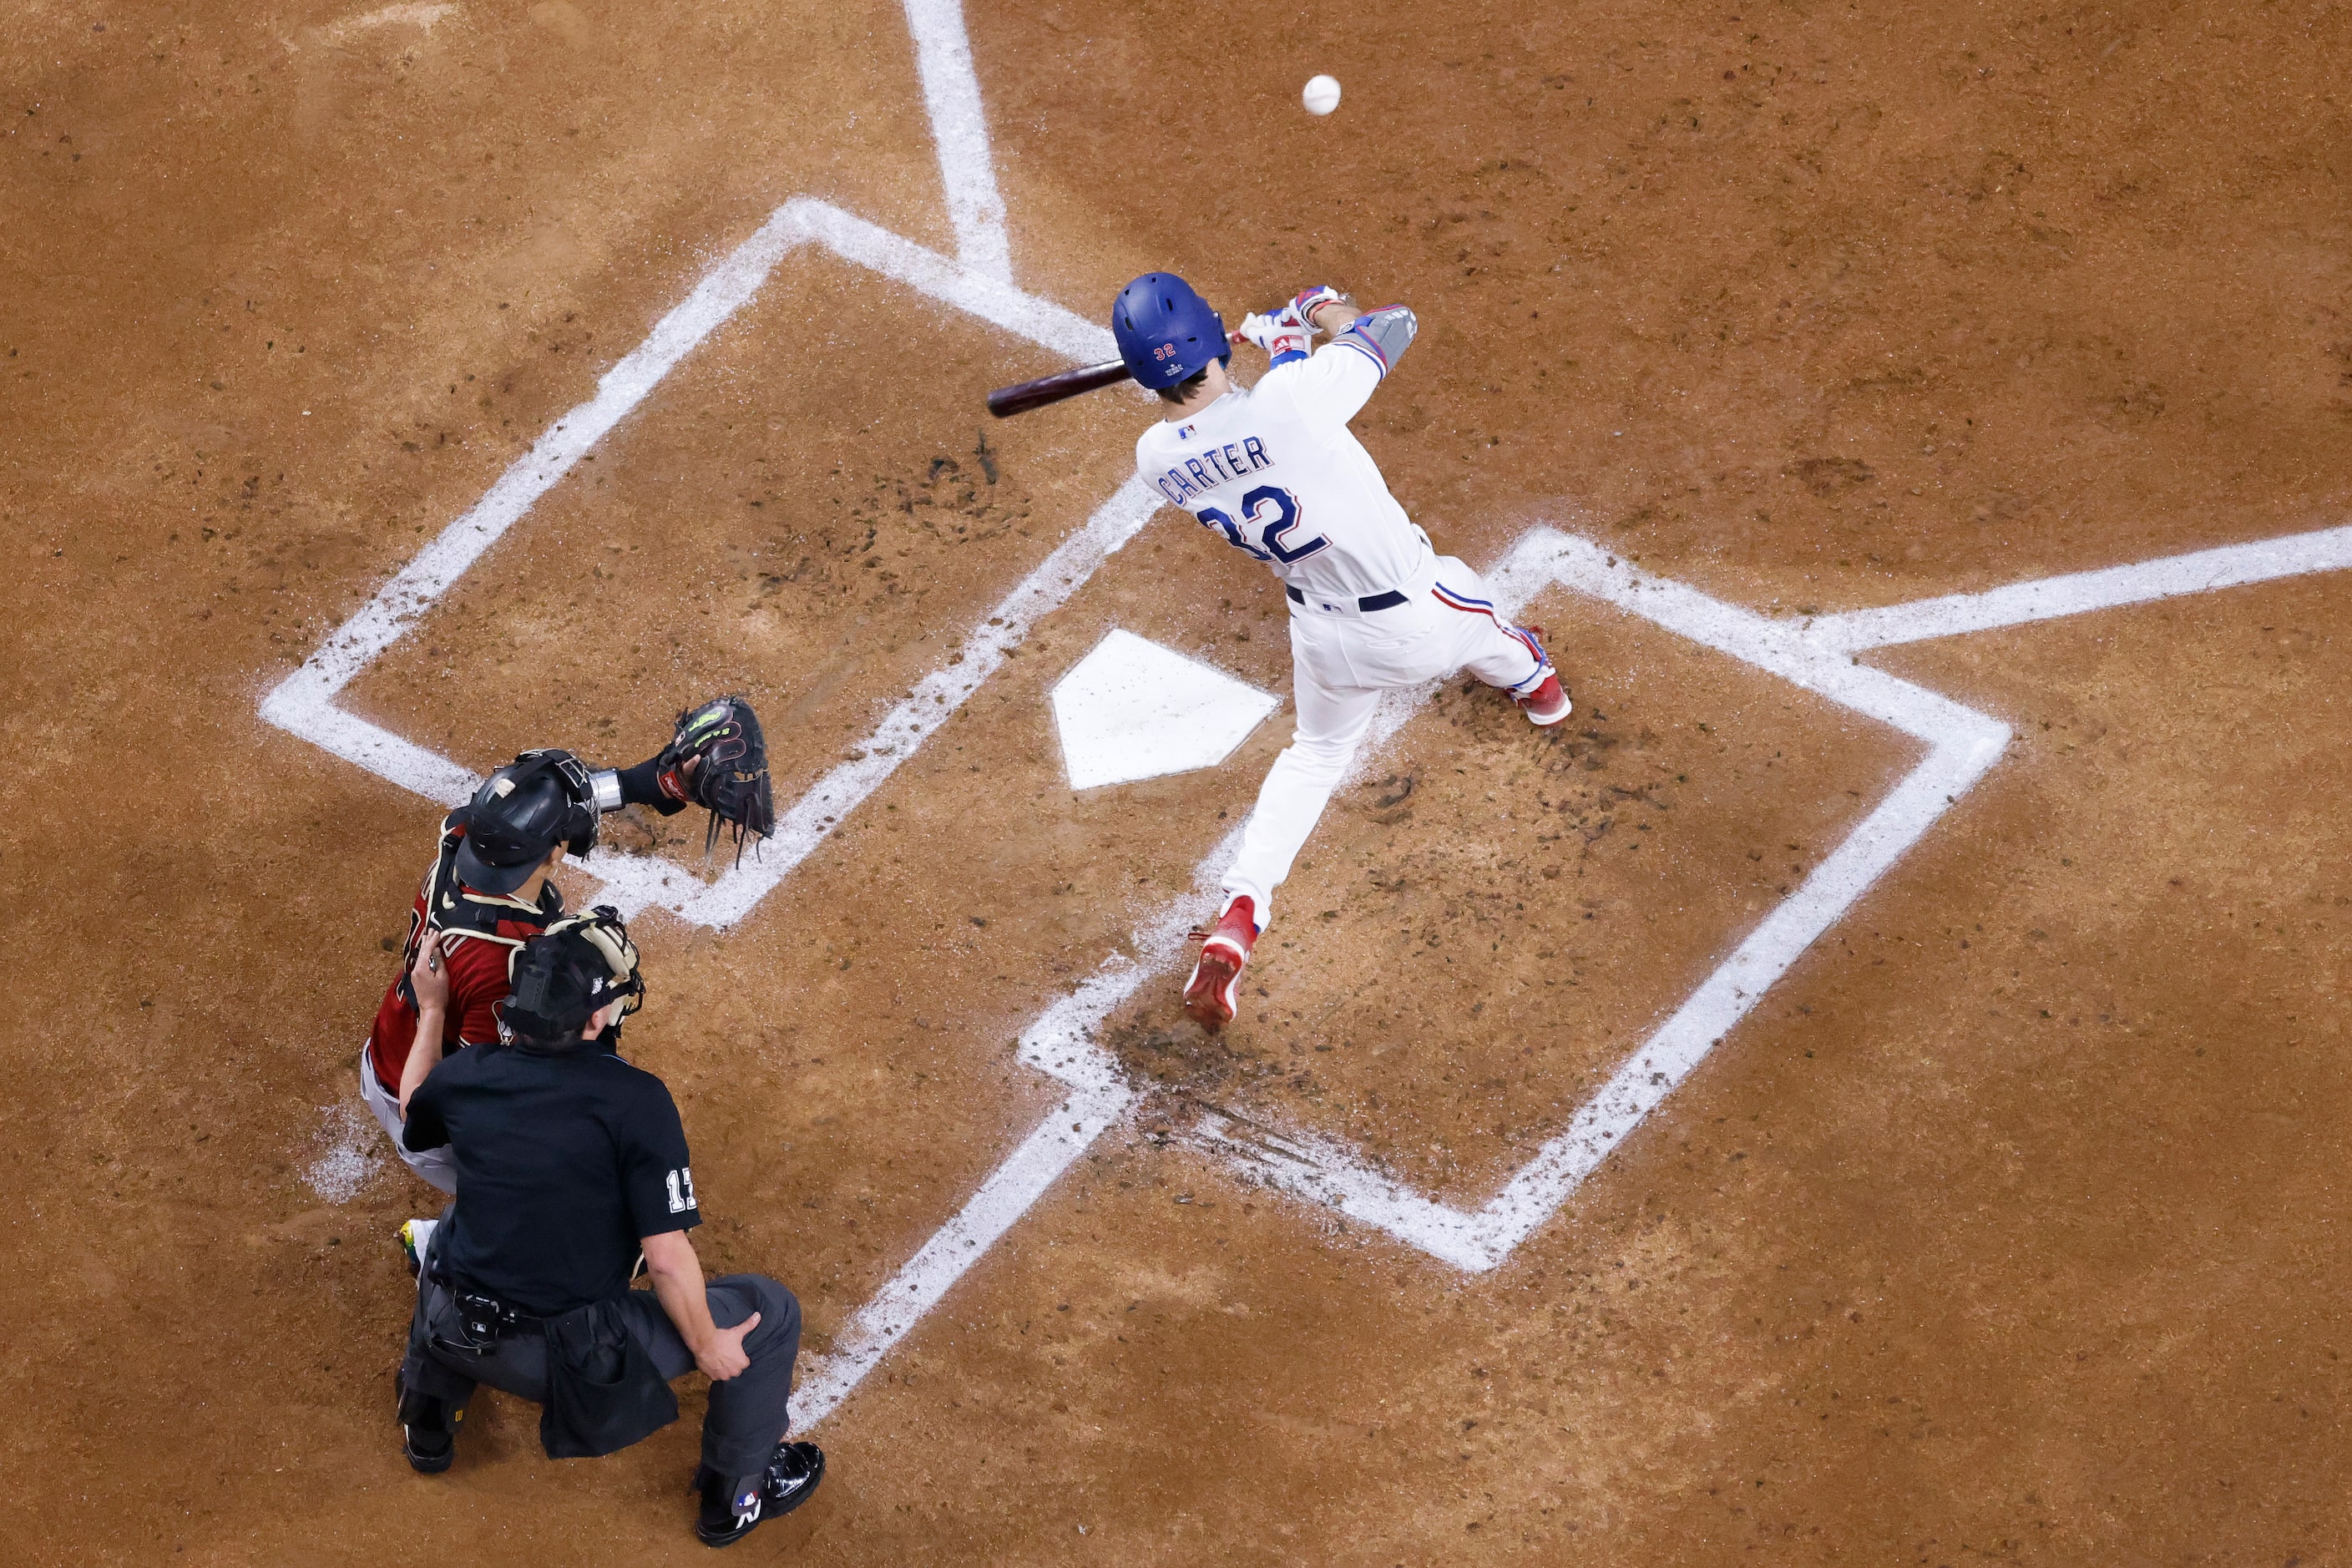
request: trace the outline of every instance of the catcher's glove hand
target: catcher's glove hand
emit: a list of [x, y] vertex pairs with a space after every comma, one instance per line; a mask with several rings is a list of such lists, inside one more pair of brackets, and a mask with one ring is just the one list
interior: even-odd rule
[[715, 845], [725, 824], [733, 827], [739, 862], [744, 840], [772, 835], [774, 815], [767, 757], [761, 725], [747, 699], [738, 695], [717, 699], [679, 715], [672, 740], [656, 757], [658, 787], [673, 799], [707, 807], [712, 813], [706, 836], [706, 856]]

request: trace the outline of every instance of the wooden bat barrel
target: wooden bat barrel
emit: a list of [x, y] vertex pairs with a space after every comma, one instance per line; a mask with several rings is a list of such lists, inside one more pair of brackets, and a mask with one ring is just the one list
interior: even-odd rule
[[996, 389], [988, 395], [987, 406], [992, 415], [1002, 419], [1129, 379], [1130, 374], [1122, 361], [1112, 360]]

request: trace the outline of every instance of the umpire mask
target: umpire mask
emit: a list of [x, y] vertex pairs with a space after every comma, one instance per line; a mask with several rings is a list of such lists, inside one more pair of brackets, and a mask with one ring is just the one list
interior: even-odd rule
[[642, 1006], [645, 992], [636, 950], [613, 906], [598, 906], [585, 914], [559, 920], [517, 951], [510, 965], [510, 994], [498, 1014], [501, 1041], [521, 1048], [543, 1051], [569, 1050], [582, 1045], [581, 1029], [597, 1013], [619, 1000], [622, 1011], [596, 1039], [605, 1049], [617, 1048], [621, 1021]]

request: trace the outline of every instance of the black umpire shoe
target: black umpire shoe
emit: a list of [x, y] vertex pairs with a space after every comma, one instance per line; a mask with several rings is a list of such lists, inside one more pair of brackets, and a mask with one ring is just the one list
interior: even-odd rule
[[733, 1483], [704, 1466], [697, 1470], [696, 1483], [700, 1494], [700, 1510], [696, 1527], [697, 1538], [709, 1547], [726, 1547], [744, 1538], [765, 1519], [782, 1516], [802, 1505], [816, 1490], [825, 1470], [822, 1449], [808, 1442], [779, 1442], [762, 1474]]
[[454, 1440], [456, 1426], [463, 1420], [463, 1411], [449, 1412], [442, 1400], [421, 1395], [410, 1397], [399, 1374], [395, 1373], [395, 1385], [404, 1436], [403, 1453], [413, 1468], [421, 1474], [439, 1474], [450, 1468], [454, 1459]]

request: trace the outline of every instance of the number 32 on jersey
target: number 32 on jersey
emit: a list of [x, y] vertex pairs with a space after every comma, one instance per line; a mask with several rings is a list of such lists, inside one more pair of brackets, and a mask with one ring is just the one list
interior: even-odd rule
[[1327, 547], [1328, 540], [1319, 535], [1295, 542], [1285, 540], [1301, 522], [1301, 511], [1296, 498], [1284, 488], [1265, 484], [1249, 491], [1243, 497], [1239, 521], [1217, 508], [1203, 506], [1195, 513], [1202, 522], [1221, 531], [1230, 543], [1259, 560], [1293, 563]]

